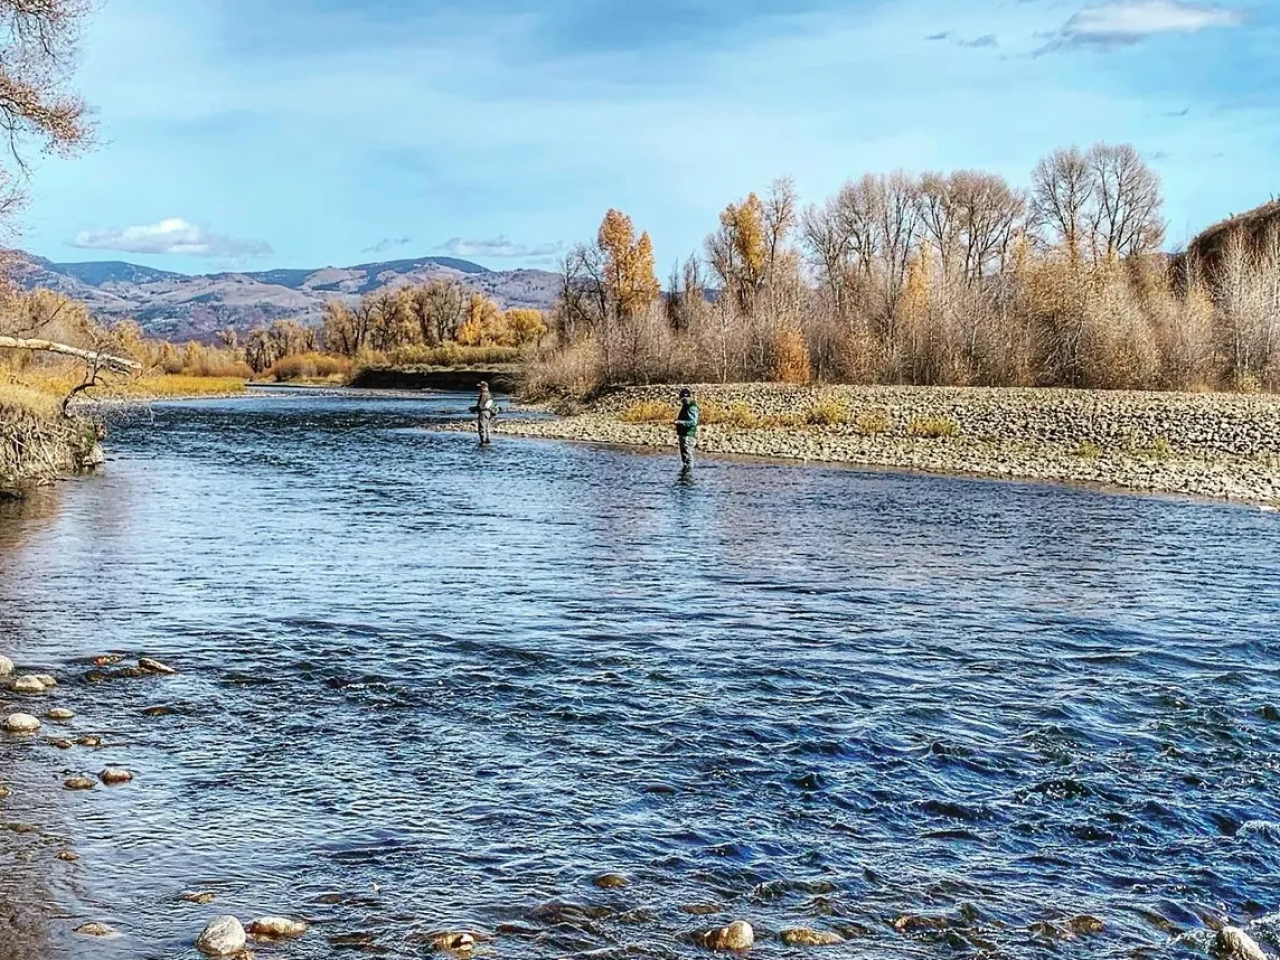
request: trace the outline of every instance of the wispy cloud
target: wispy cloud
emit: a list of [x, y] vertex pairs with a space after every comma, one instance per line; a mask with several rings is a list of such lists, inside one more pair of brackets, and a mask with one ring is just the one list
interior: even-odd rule
[[950, 31], [945, 31], [937, 33], [925, 37], [925, 41], [935, 42], [948, 40], [952, 35]]
[[958, 46], [975, 49], [997, 48], [999, 43], [995, 35], [989, 34], [969, 40], [964, 40], [958, 41]]
[[524, 259], [544, 261], [562, 252], [566, 248], [563, 242], [550, 242], [534, 244], [523, 244], [514, 242], [502, 235], [493, 238], [477, 240], [453, 237], [436, 247], [437, 251], [456, 257], [478, 257]]
[[1113, 0], [1109, 2], [1085, 7], [1070, 18], [1040, 52], [1085, 47], [1106, 50], [1133, 45], [1160, 35], [1197, 33], [1208, 29], [1238, 27], [1244, 23], [1242, 11], [1213, 4], [1176, 0]]
[[181, 218], [166, 218], [154, 224], [80, 232], [72, 243], [76, 248], [107, 250], [146, 255], [178, 255], [208, 258], [248, 258], [268, 256], [275, 252], [266, 241], [231, 238], [217, 234]]
[[400, 238], [385, 238], [377, 243], [363, 249], [361, 253], [370, 254], [380, 254], [395, 248], [406, 246], [413, 242], [411, 237], [402, 237]]

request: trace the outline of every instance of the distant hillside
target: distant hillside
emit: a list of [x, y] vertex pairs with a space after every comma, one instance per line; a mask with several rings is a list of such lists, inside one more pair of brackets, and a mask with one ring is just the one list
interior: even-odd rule
[[543, 270], [493, 271], [469, 261], [446, 257], [430, 257], [315, 269], [289, 269], [191, 276], [116, 261], [61, 264], [17, 251], [11, 275], [27, 289], [45, 287], [86, 302], [95, 314], [107, 319], [133, 317], [150, 335], [180, 341], [211, 341], [220, 330], [231, 327], [242, 332], [284, 317], [307, 323], [320, 323], [326, 301], [335, 298], [351, 303], [363, 295], [389, 287], [423, 283], [448, 276], [494, 300], [503, 308], [524, 307], [550, 309], [557, 295], [559, 276]]

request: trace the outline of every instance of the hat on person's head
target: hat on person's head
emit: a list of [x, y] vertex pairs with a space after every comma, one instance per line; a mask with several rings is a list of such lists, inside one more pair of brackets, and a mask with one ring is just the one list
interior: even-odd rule
[[686, 399], [691, 397], [692, 393], [690, 389], [686, 387], [680, 390], [679, 395], [681, 399]]
[[487, 388], [489, 385], [487, 381], [482, 381], [477, 384], [481, 388]]

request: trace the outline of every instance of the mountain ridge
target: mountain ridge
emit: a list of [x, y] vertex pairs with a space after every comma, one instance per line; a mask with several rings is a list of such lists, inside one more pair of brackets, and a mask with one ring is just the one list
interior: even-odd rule
[[501, 308], [552, 308], [560, 285], [557, 273], [533, 269], [497, 271], [460, 258], [432, 256], [363, 263], [345, 267], [283, 268], [260, 271], [190, 274], [168, 271], [117, 260], [60, 263], [21, 251], [10, 251], [9, 275], [25, 289], [47, 288], [84, 302], [94, 314], [108, 321], [133, 318], [149, 335], [177, 341], [211, 342], [227, 327], [241, 333], [279, 319], [293, 319], [313, 326], [321, 322], [326, 302], [333, 298], [352, 305], [362, 296], [389, 288], [426, 283], [436, 279], [451, 279], [494, 300]]

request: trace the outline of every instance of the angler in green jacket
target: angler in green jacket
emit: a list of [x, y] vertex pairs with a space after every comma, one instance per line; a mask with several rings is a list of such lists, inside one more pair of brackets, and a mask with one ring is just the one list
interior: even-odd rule
[[689, 388], [683, 388], [679, 393], [681, 408], [675, 425], [682, 463], [685, 470], [691, 469], [693, 464], [693, 455], [696, 443], [700, 414], [699, 408]]

